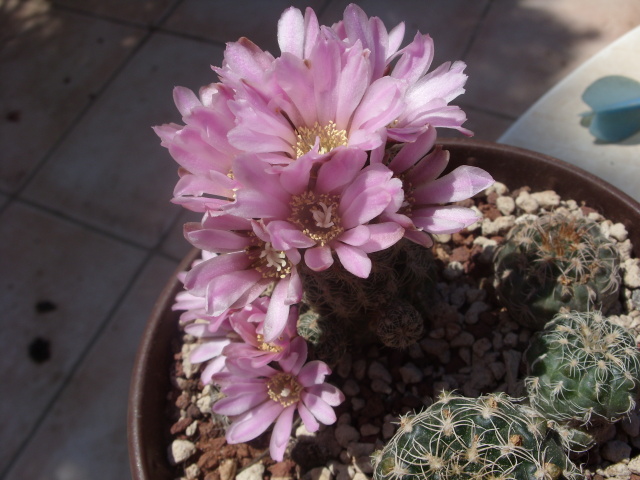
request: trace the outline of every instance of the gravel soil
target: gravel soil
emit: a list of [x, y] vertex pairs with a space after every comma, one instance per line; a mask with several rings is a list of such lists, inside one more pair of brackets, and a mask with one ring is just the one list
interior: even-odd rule
[[[298, 421], [285, 461], [276, 463], [268, 455], [268, 433], [247, 444], [227, 445], [223, 435], [227, 419], [211, 415], [211, 406], [219, 394], [210, 386], [203, 386], [199, 379], [199, 367], [189, 364], [188, 355], [198, 340], [187, 335], [176, 340], [172, 380], [175, 389], [168, 396], [168, 425], [172, 439], [168, 449], [170, 461], [176, 466], [176, 479], [227, 480], [237, 477], [242, 480], [310, 478], [328, 480], [371, 478], [370, 454], [385, 444], [395, 432], [398, 416], [422, 408], [443, 390], [455, 390], [466, 396], [474, 397], [484, 393], [503, 391], [514, 397], [523, 397], [522, 380], [527, 373], [522, 358], [532, 332], [518, 325], [496, 301], [493, 285], [491, 258], [494, 250], [515, 223], [529, 216], [551, 211], [561, 211], [568, 215], [586, 216], [599, 222], [604, 233], [617, 243], [621, 254], [623, 287], [612, 317], [614, 321], [630, 329], [640, 341], [640, 265], [631, 255], [632, 248], [625, 227], [611, 222], [589, 207], [558, 196], [553, 192], [532, 192], [526, 187], [511, 191], [504, 185], [496, 184], [482, 194], [461, 204], [478, 209], [484, 219], [462, 232], [437, 238], [433, 250], [439, 274], [436, 303], [424, 337], [403, 352], [374, 344], [348, 353], [335, 368], [328, 381], [345, 392], [346, 400], [337, 410], [338, 422], [311, 435]], [[640, 480], [640, 416], [636, 413], [610, 427], [601, 444], [575, 461], [582, 464], [586, 477], [594, 479], [615, 478]]]

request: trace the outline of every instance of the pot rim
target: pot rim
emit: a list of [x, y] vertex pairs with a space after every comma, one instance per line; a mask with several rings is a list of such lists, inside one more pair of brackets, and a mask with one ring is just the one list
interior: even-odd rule
[[[169, 344], [178, 330], [177, 313], [170, 310], [176, 295], [183, 286], [177, 277], [177, 273], [187, 270], [200, 253], [194, 247], [182, 261], [156, 301], [146, 324], [135, 359], [130, 385], [128, 401], [127, 431], [130, 465], [133, 480], [171, 480], [175, 477], [166, 456], [168, 432], [164, 432], [165, 423], [154, 421], [166, 410], [166, 394], [170, 385], [168, 372], [171, 359]], [[509, 184], [504, 175], [513, 176], [513, 156], [533, 163], [533, 170], [520, 171], [526, 185], [536, 189], [553, 189], [564, 198], [571, 198], [579, 202], [585, 202], [596, 211], [605, 212], [608, 219], [625, 224], [634, 245], [634, 255], [639, 258], [640, 232], [630, 230], [629, 227], [640, 225], [640, 203], [607, 182], [577, 166], [550, 156], [518, 147], [482, 140], [463, 138], [442, 138], [436, 142], [451, 153], [451, 164], [447, 171], [458, 165], [471, 165], [487, 169], [496, 180]], [[158, 449], [157, 445], [162, 440], [165, 447]], [[568, 175], [571, 181], [562, 181]]]

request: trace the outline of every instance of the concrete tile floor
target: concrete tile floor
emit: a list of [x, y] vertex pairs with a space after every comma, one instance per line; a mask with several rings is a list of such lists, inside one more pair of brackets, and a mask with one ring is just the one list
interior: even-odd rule
[[[0, 281], [0, 352], [0, 384], [4, 393], [0, 406], [0, 479], [112, 480], [129, 478], [126, 448], [126, 400], [129, 377], [137, 342], [154, 299], [189, 246], [181, 239], [180, 228], [190, 216], [169, 203], [177, 169], [149, 126], [181, 119], [170, 98], [174, 84], [195, 88], [216, 80], [208, 65], [220, 65], [225, 41], [244, 35], [276, 53], [275, 20], [289, 3], [316, 8], [324, 24], [336, 22], [348, 0], [279, 1], [253, 0], [0, 0], [0, 260], [3, 272]], [[635, 0], [604, 2], [597, 0], [395, 0], [361, 0], [367, 13], [380, 16], [389, 26], [406, 19], [408, 39], [418, 29], [431, 34], [436, 43], [436, 63], [463, 58], [468, 64], [468, 90], [459, 102], [467, 110], [469, 127], [482, 139], [494, 140], [539, 96], [601, 48], [640, 23], [640, 4]]]

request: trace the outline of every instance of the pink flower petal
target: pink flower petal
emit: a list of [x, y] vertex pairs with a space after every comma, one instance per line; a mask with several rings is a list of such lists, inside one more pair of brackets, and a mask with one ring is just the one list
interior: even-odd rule
[[420, 161], [415, 166], [407, 175], [407, 179], [411, 182], [414, 187], [433, 181], [445, 170], [450, 158], [450, 153], [439, 145], [435, 147], [435, 149]]
[[304, 254], [304, 259], [307, 266], [314, 271], [322, 271], [328, 269], [334, 262], [329, 246], [318, 246], [318, 247], [307, 249]]
[[336, 151], [332, 158], [321, 166], [318, 172], [318, 176], [316, 186], [316, 191], [323, 193], [336, 193], [342, 190], [346, 185], [350, 184], [353, 180], [361, 171], [367, 159], [367, 152], [357, 149], [344, 148]]
[[433, 244], [433, 239], [425, 232], [417, 230], [405, 230], [405, 238], [425, 247], [426, 248], [430, 248]]
[[180, 86], [174, 88], [173, 92], [173, 96], [176, 106], [183, 117], [189, 116], [195, 108], [203, 106], [202, 104], [195, 94], [190, 90], [184, 87], [178, 87]]
[[331, 373], [331, 370], [326, 363], [318, 360], [308, 362], [302, 367], [298, 375], [298, 380], [303, 387], [309, 387], [323, 382], [325, 377]]
[[309, 393], [306, 391], [301, 392], [301, 399], [303, 403], [318, 421], [326, 425], [330, 425], [336, 422], [336, 415], [332, 407], [319, 397]]
[[435, 128], [428, 128], [426, 132], [419, 137], [416, 141], [405, 145], [391, 161], [388, 166], [392, 170], [396, 173], [403, 173], [414, 165], [432, 149], [437, 135]]
[[226, 361], [225, 357], [221, 356], [214, 359], [207, 364], [203, 370], [200, 377], [201, 381], [206, 385], [212, 383], [212, 376], [222, 371], [225, 367]]
[[369, 85], [369, 75], [368, 73], [369, 63], [363, 54], [362, 45], [358, 42], [349, 49], [346, 57], [346, 63], [341, 69], [337, 89], [337, 94], [335, 116], [335, 121], [337, 128], [346, 130], [349, 125], [352, 115], [360, 103]]
[[232, 42], [228, 43], [224, 53], [225, 65], [226, 69], [233, 72], [246, 81], [259, 83], [263, 80], [265, 73], [271, 66], [274, 59], [271, 54], [262, 50], [250, 40], [245, 37], [241, 37], [237, 42]]
[[390, 247], [399, 241], [404, 236], [404, 228], [396, 222], [385, 222], [377, 224], [372, 224], [367, 226], [370, 233], [370, 239], [364, 244], [359, 247], [359, 248], [366, 253], [370, 253], [380, 251]]
[[429, 207], [421, 208], [415, 212], [412, 218], [416, 226], [425, 230], [431, 233], [438, 234], [454, 233], [474, 223], [480, 219], [476, 212], [469, 208], [453, 206], [439, 206], [437, 207]]
[[226, 397], [219, 400], [212, 407], [213, 412], [224, 415], [240, 415], [250, 410], [268, 400], [269, 398], [267, 391], [263, 387], [263, 390], [259, 392], [254, 392]]
[[270, 235], [273, 247], [277, 250], [284, 251], [291, 249], [304, 248], [312, 247], [316, 243], [301, 232], [299, 228], [286, 221], [275, 220], [268, 223], [267, 230]]
[[307, 360], [308, 348], [306, 341], [302, 337], [298, 336], [293, 339], [290, 344], [290, 355], [284, 359], [279, 361], [282, 370], [297, 376], [301, 369]]
[[399, 58], [390, 75], [395, 78], [401, 78], [405, 80], [409, 83], [413, 83], [417, 81], [428, 71], [434, 56], [434, 48], [433, 41], [429, 35], [424, 35], [417, 32], [413, 41], [399, 52]]
[[383, 188], [369, 188], [356, 197], [351, 203], [347, 203], [343, 198], [340, 203], [338, 211], [341, 218], [343, 227], [349, 229], [365, 223], [371, 220], [383, 212], [390, 202], [392, 198], [390, 194]]
[[303, 59], [304, 53], [304, 36], [305, 32], [304, 23], [304, 19], [302, 13], [299, 9], [293, 7], [289, 7], [282, 14], [278, 22], [278, 32], [277, 36], [280, 49], [282, 53], [287, 52], [299, 57]]
[[336, 387], [330, 384], [324, 383], [322, 384], [315, 385], [306, 389], [308, 393], [315, 395], [319, 397], [329, 405], [335, 407], [341, 404], [345, 399], [344, 394]]
[[289, 305], [285, 305], [285, 301], [287, 296], [288, 282], [281, 279], [276, 285], [273, 291], [264, 321], [263, 327], [264, 341], [269, 342], [273, 341], [284, 331], [289, 315]]
[[270, 456], [276, 461], [282, 461], [291, 433], [293, 422], [293, 416], [296, 409], [296, 405], [292, 405], [285, 408], [277, 419], [272, 432], [270, 442]]
[[217, 256], [202, 262], [194, 266], [187, 274], [184, 282], [185, 288], [191, 291], [196, 296], [204, 297], [206, 293], [209, 282], [219, 276], [243, 270], [250, 266], [252, 260], [243, 252], [238, 252]]
[[307, 431], [312, 433], [317, 431], [320, 426], [318, 422], [313, 415], [305, 405], [301, 401], [298, 404], [298, 411]]
[[370, 238], [370, 231], [368, 227], [364, 225], [359, 225], [342, 233], [337, 239], [341, 242], [354, 246], [360, 246], [367, 242]]
[[344, 244], [339, 242], [335, 242], [334, 248], [338, 256], [340, 261], [345, 269], [355, 275], [361, 278], [367, 278], [370, 273], [372, 265], [371, 261], [366, 254], [361, 249]]
[[463, 165], [446, 175], [432, 182], [415, 189], [413, 195], [415, 199], [415, 203], [420, 205], [446, 203], [463, 200], [471, 197], [494, 183], [493, 178], [485, 171], [479, 168], [470, 166]]
[[227, 338], [221, 338], [219, 339], [212, 339], [196, 347], [191, 353], [189, 358], [192, 363], [201, 363], [218, 356], [221, 354], [225, 346], [229, 345], [232, 342]]
[[227, 430], [225, 435], [226, 439], [229, 444], [234, 444], [246, 442], [255, 438], [262, 434], [273, 422], [283, 410], [282, 404], [269, 400], [247, 412], [234, 421]]
[[[241, 298], [245, 292], [251, 289], [261, 278], [261, 274], [255, 270], [244, 270], [217, 276], [208, 282], [207, 291], [207, 312], [211, 315], [219, 315], [232, 306], [241, 307], [245, 305], [236, 305], [237, 300]], [[265, 284], [262, 289], [266, 288]]]
[[[401, 113], [404, 107], [403, 97], [404, 89], [402, 82], [391, 77], [386, 76], [379, 79], [372, 83], [367, 90], [363, 98], [354, 115], [350, 131], [361, 130], [374, 131], [387, 125], [396, 119]], [[349, 145], [353, 145], [350, 140]]]
[[228, 231], [199, 228], [200, 224], [194, 224], [188, 223], [184, 225], [184, 236], [191, 244], [202, 250], [213, 251], [220, 253], [226, 253], [242, 251], [247, 247], [251, 245], [252, 241], [248, 236]]

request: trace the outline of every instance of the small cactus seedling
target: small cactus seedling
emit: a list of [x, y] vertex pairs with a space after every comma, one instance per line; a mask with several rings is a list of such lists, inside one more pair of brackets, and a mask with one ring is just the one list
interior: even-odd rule
[[531, 375], [525, 379], [531, 406], [549, 418], [575, 426], [590, 424], [596, 426], [601, 423], [615, 421], [626, 415], [634, 408], [640, 388], [640, 354], [633, 336], [623, 328], [610, 322], [598, 312], [579, 313], [573, 312], [567, 314], [559, 314], [540, 331], [535, 334], [525, 355]]
[[523, 325], [538, 330], [558, 312], [601, 310], [605, 312], [616, 302], [620, 282], [619, 271], [619, 256], [616, 246], [602, 234], [597, 223], [583, 218], [568, 218], [562, 215], [547, 214], [537, 219], [516, 225], [511, 231], [505, 241], [496, 251], [494, 259], [496, 293], [514, 319]]
[[473, 399], [444, 392], [438, 401], [419, 414], [402, 417], [398, 431], [382, 451], [373, 455], [374, 480], [407, 480], [490, 479], [569, 479], [578, 478], [578, 471], [565, 454], [556, 433], [548, 429], [546, 421], [530, 409], [515, 402], [505, 394], [492, 394]]
[[297, 324], [297, 333], [304, 338], [311, 347], [315, 358], [323, 361], [332, 367], [336, 365], [348, 349], [348, 336], [341, 326], [342, 324], [334, 317], [321, 315], [313, 310], [309, 309], [299, 316]]
[[377, 317], [374, 329], [379, 339], [384, 345], [394, 348], [403, 349], [408, 347], [420, 339], [424, 331], [424, 320], [418, 311], [412, 304], [405, 300], [399, 299], [398, 301], [381, 310]]

